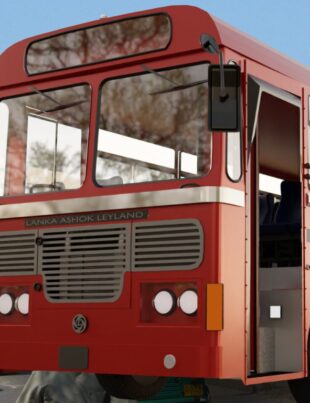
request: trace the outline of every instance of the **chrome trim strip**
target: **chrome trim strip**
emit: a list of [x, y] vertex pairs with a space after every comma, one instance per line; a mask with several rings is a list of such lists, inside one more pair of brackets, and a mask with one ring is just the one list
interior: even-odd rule
[[25, 217], [53, 215], [114, 210], [149, 207], [209, 203], [223, 203], [241, 207], [245, 206], [244, 197], [244, 192], [234, 189], [226, 187], [218, 187], [206, 186], [181, 189], [174, 189], [146, 192], [90, 197], [48, 201], [44, 202], [43, 201], [27, 203], [20, 203], [0, 206], [0, 219], [18, 218]]

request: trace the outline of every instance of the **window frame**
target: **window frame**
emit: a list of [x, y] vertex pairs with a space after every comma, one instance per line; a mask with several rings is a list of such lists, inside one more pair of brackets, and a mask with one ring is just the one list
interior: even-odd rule
[[[87, 174], [87, 166], [89, 162], [89, 150], [91, 134], [90, 130], [91, 126], [91, 119], [93, 100], [93, 96], [94, 92], [92, 83], [85, 81], [79, 82], [79, 81], [58, 86], [54, 87], [55, 86], [49, 87], [48, 85], [53, 83], [49, 81], [44, 82], [49, 88], [41, 88], [40, 84], [39, 87], [35, 86], [40, 92], [45, 92], [49, 93], [53, 91], [62, 90], [85, 85], [89, 88], [89, 117], [88, 132], [87, 143], [85, 153], [85, 174], [82, 178], [80, 186], [76, 188], [56, 190], [48, 192], [28, 193], [24, 193], [12, 195], [3, 194], [5, 195], [0, 196], [0, 200], [9, 199], [34, 197], [38, 196], [47, 195], [52, 195], [61, 193], [74, 192], [79, 191], [84, 185], [86, 180]], [[18, 94], [10, 95], [1, 98], [0, 102], [4, 102], [7, 100], [11, 100], [35, 94], [37, 93], [34, 91], [26, 91]], [[5, 170], [4, 186], [6, 182], [5, 179], [7, 170]], [[26, 158], [24, 170], [26, 176]], [[9, 120], [10, 118], [10, 110], [9, 112]], [[9, 138], [9, 132], [8, 134], [8, 140]], [[8, 141], [6, 146], [8, 147]], [[7, 147], [6, 153], [8, 151]]]
[[[310, 162], [310, 94], [308, 97], [308, 117], [307, 134], [307, 148], [308, 146], [307, 154], [307, 158], [306, 158], [308, 165]], [[308, 189], [310, 189], [310, 177], [307, 182], [308, 182]], [[309, 173], [309, 170], [308, 171]]]
[[[119, 187], [129, 186], [146, 185], [156, 184], [163, 183], [174, 183], [182, 181], [193, 181], [209, 176], [212, 171], [213, 165], [213, 154], [214, 142], [213, 137], [214, 133], [209, 131], [207, 121], [206, 119], [206, 133], [210, 133], [210, 159], [209, 168], [207, 172], [197, 176], [181, 178], [166, 179], [154, 181], [149, 181], [129, 183], [105, 185], [103, 186], [98, 183], [96, 178], [97, 174], [96, 170], [97, 164], [97, 157], [99, 137], [100, 121], [101, 106], [102, 94], [102, 90], [106, 82], [114, 80], [118, 80], [133, 77], [146, 75], [151, 73], [147, 71], [142, 71], [124, 75], [109, 77], [105, 78], [100, 84], [98, 88], [97, 110], [96, 123], [95, 140], [94, 144], [95, 146], [94, 153], [92, 174], [93, 180], [94, 185], [99, 189]], [[200, 59], [199, 61], [182, 64], [171, 65], [164, 67], [156, 68], [155, 72], [163, 72], [180, 68], [185, 68], [193, 66], [201, 65], [205, 65], [207, 69], [207, 67], [210, 63], [210, 61]]]
[[[31, 41], [27, 46], [25, 50], [24, 59], [24, 69], [26, 73], [29, 77], [39, 76], [43, 74], [51, 74], [76, 68], [80, 68], [106, 63], [129, 59], [134, 57], [138, 57], [150, 54], [167, 50], [170, 46], [172, 42], [173, 38], [173, 25], [171, 16], [165, 12], [159, 12], [145, 15], [141, 15], [119, 19], [112, 21], [100, 23], [93, 25], [66, 31], [48, 36], [35, 40]], [[41, 42], [46, 40], [55, 38], [63, 35], [82, 31], [103, 26], [109, 25], [136, 19], [150, 17], [159, 16], [162, 15], [168, 18], [169, 30], [170, 37], [165, 47], [158, 49], [148, 51], [126, 56], [122, 56], [109, 59], [105, 60], [100, 60], [93, 62], [83, 64], [79, 64], [62, 68], [56, 69], [35, 73], [30, 73], [27, 68], [28, 64], [28, 52], [30, 48], [33, 44]]]

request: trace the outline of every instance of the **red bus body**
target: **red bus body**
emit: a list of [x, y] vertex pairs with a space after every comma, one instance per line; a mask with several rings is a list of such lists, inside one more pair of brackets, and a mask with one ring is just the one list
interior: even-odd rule
[[[0, 294], [7, 293], [17, 296], [26, 291], [30, 293], [30, 313], [24, 316], [15, 311], [10, 315], [0, 315], [0, 368], [21, 370], [82, 371], [111, 374], [129, 374], [171, 377], [238, 378], [249, 384], [280, 380], [301, 378], [307, 375], [306, 363], [308, 331], [310, 323], [309, 302], [306, 292], [310, 278], [306, 267], [310, 262], [309, 248], [306, 239], [306, 229], [310, 214], [306, 199], [308, 191], [307, 182], [303, 178], [302, 239], [303, 250], [302, 263], [302, 367], [297, 371], [252, 376], [251, 369], [255, 362], [253, 322], [250, 318], [255, 309], [251, 272], [249, 260], [254, 247], [253, 238], [249, 237], [249, 227], [252, 215], [249, 183], [254, 177], [248, 169], [248, 128], [247, 97], [248, 75], [254, 76], [299, 98], [301, 103], [302, 163], [307, 161], [308, 94], [310, 94], [310, 71], [302, 66], [224, 24], [204, 11], [193, 7], [179, 6], [159, 9], [101, 20], [58, 31], [52, 35], [118, 20], [160, 13], [170, 16], [173, 37], [166, 49], [149, 53], [50, 72], [28, 75], [25, 69], [25, 54], [30, 44], [50, 36], [46, 34], [21, 41], [8, 49], [0, 57], [0, 88], [1, 100], [28, 94], [32, 87], [42, 91], [87, 83], [92, 87], [89, 135], [85, 181], [80, 189], [64, 191], [3, 197], [0, 202], [1, 236], [33, 231], [38, 255], [43, 231], [51, 230], [97, 228], [99, 223], [56, 224], [48, 218], [84, 215], [95, 213], [106, 214], [105, 222], [99, 225], [127, 225], [130, 232], [138, 223], [199, 222], [202, 229], [202, 258], [194, 269], [186, 270], [161, 270], [125, 271], [120, 297], [113, 302], [52, 301], [46, 296], [44, 276], [40, 274], [0, 276]], [[212, 137], [212, 166], [209, 175], [194, 178], [100, 187], [94, 184], [94, 163], [96, 156], [97, 111], [100, 86], [105, 80], [142, 73], [141, 64], [156, 70], [205, 62], [218, 64], [218, 55], [202, 51], [199, 38], [203, 32], [213, 36], [222, 49], [225, 63], [232, 59], [241, 66], [243, 107], [242, 130], [243, 147], [242, 158], [243, 173], [240, 181], [230, 181], [226, 171], [226, 144], [225, 133], [214, 133]], [[155, 293], [160, 290], [172, 290], [178, 297], [185, 290], [194, 288], [198, 294], [198, 312], [192, 316], [184, 315], [177, 306], [172, 315], [162, 316], [155, 313], [152, 303]], [[83, 315], [87, 320], [87, 329], [81, 333], [74, 332], [71, 321], [77, 315]], [[146, 211], [146, 216], [131, 219], [117, 214], [129, 211], [137, 212]], [[70, 351], [81, 355], [76, 364], [70, 357]], [[28, 224], [33, 217], [47, 220], [43, 223]], [[170, 369], [164, 362], [172, 356], [175, 360]], [[1, 248], [5, 258], [5, 243]], [[212, 320], [212, 310], [216, 311]]]

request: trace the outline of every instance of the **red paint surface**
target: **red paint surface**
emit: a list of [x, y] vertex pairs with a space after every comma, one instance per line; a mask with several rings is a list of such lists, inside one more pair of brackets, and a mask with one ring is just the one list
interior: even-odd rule
[[[49, 303], [42, 291], [34, 291], [33, 285], [42, 281], [42, 276], [0, 277], [0, 287], [30, 287], [30, 314], [26, 324], [24, 319], [0, 320], [0, 364], [2, 368], [22, 370], [58, 370], [58, 351], [61, 346], [87, 346], [89, 350], [89, 372], [175, 376], [230, 378], [240, 378], [245, 381], [247, 376], [246, 359], [246, 311], [247, 307], [245, 290], [247, 285], [245, 266], [245, 247], [246, 241], [245, 224], [246, 214], [244, 208], [222, 204], [209, 204], [149, 208], [149, 221], [194, 218], [202, 223], [204, 234], [204, 252], [202, 264], [195, 270], [145, 273], [126, 273], [123, 292], [118, 302], [112, 303]], [[65, 192], [27, 195], [1, 199], [2, 204], [14, 204], [37, 201], [44, 201], [169, 189], [178, 189], [182, 185], [194, 181], [190, 179], [119, 186], [108, 188], [97, 188], [93, 182], [93, 164], [95, 153], [98, 91], [103, 79], [141, 73], [141, 64], [146, 63], [153, 69], [157, 69], [206, 61], [217, 63], [217, 57], [201, 50], [199, 40], [201, 33], [209, 33], [222, 45], [226, 60], [233, 58], [241, 64], [243, 71], [246, 62], [248, 72], [300, 97], [303, 85], [310, 94], [305, 84], [310, 85], [310, 71], [213, 19], [205, 12], [196, 8], [181, 6], [155, 10], [166, 12], [171, 16], [173, 25], [172, 42], [167, 50], [137, 57], [28, 77], [24, 69], [25, 50], [33, 40], [45, 37], [45, 35], [27, 39], [11, 47], [0, 56], [0, 94], [2, 98], [29, 93], [29, 85], [34, 85], [41, 90], [88, 82], [92, 88], [92, 103], [86, 177], [82, 189]], [[141, 318], [141, 301], [145, 284], [167, 284], [195, 284], [199, 297], [199, 309], [196, 317], [183, 318], [177, 313], [174, 320], [157, 320], [152, 312], [146, 323]], [[228, 181], [225, 170], [225, 143], [223, 134], [213, 134], [213, 159], [212, 170], [208, 176], [195, 179], [195, 183], [204, 186], [225, 186], [245, 191], [245, 181], [243, 177], [238, 184]], [[224, 283], [224, 330], [220, 332], [207, 332], [205, 326], [205, 295], [207, 283]], [[79, 313], [85, 315], [90, 323], [88, 329], [83, 335], [74, 333], [71, 326], [72, 318]], [[1, 231], [25, 230], [24, 219], [0, 220]], [[165, 370], [162, 360], [167, 353], [176, 355], [177, 365], [173, 370]], [[244, 113], [243, 127], [244, 145], [247, 145], [247, 121]], [[272, 376], [248, 381], [252, 383], [270, 381], [278, 378]], [[306, 341], [310, 320], [308, 307], [304, 331]], [[19, 186], [19, 181], [11, 173], [10, 186]], [[309, 225], [310, 213], [304, 209], [305, 224]], [[286, 374], [282, 379], [290, 379], [304, 374]], [[304, 262], [310, 264], [309, 248], [307, 248]], [[79, 26], [75, 28], [97, 25], [101, 20]], [[309, 288], [309, 271], [305, 275], [305, 286]], [[310, 306], [308, 297], [305, 301], [305, 308]]]

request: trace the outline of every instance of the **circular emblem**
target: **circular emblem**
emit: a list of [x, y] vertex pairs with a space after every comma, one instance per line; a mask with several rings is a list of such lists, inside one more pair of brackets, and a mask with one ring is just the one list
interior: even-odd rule
[[88, 321], [86, 317], [85, 316], [81, 314], [76, 314], [78, 315], [75, 315], [72, 321], [72, 327], [74, 331], [75, 332], [79, 334], [80, 334], [86, 331], [88, 325]]

